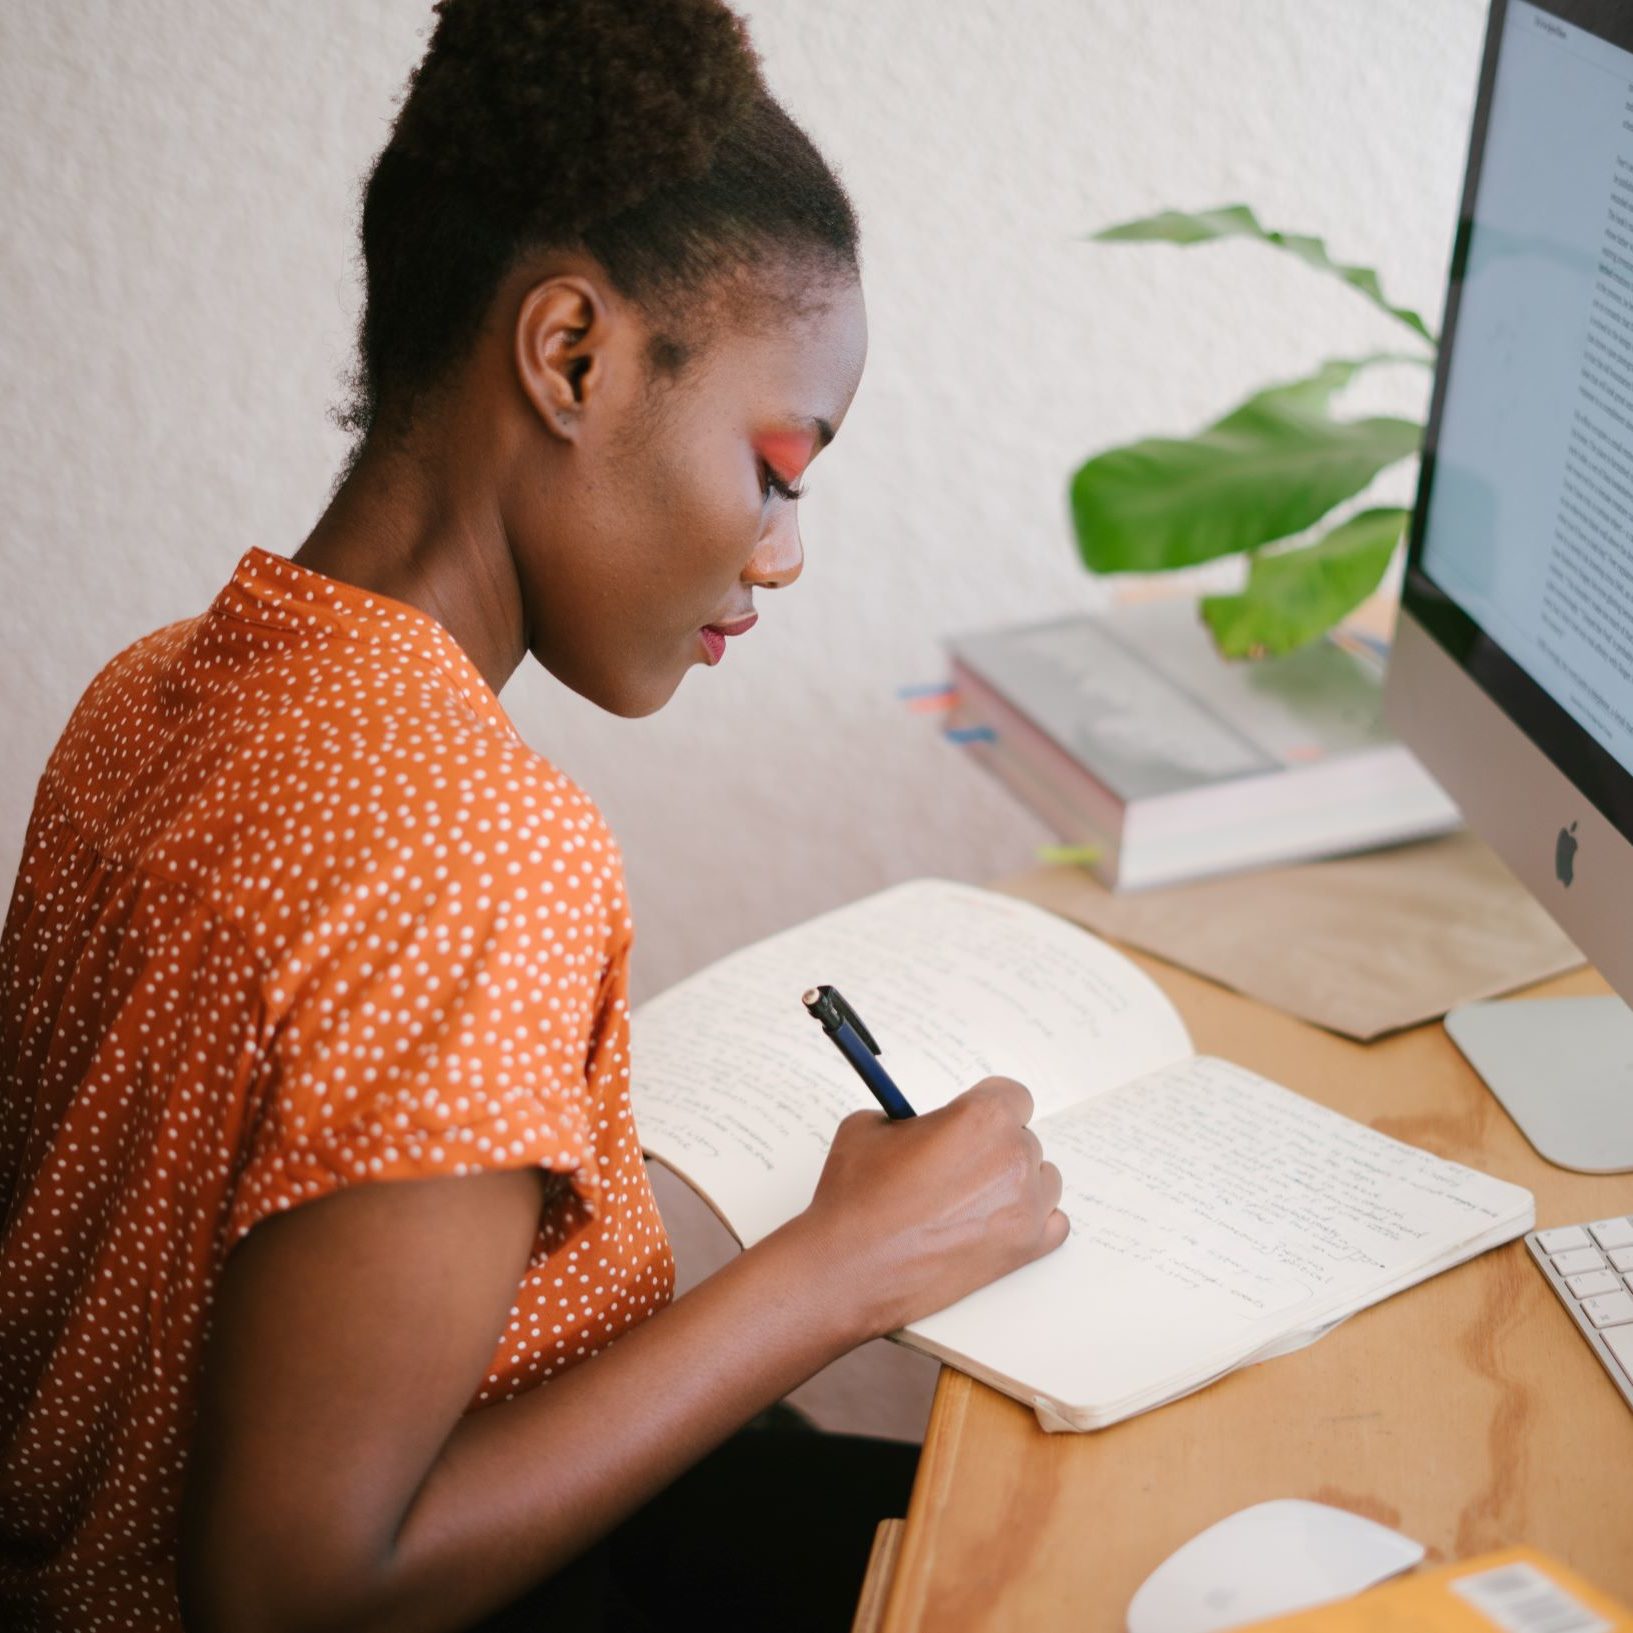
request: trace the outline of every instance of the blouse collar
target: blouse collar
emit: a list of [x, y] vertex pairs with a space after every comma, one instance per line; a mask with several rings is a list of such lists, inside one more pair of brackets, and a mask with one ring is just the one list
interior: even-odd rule
[[440, 668], [481, 715], [501, 723], [510, 733], [515, 731], [497, 696], [463, 648], [440, 622], [422, 611], [397, 600], [336, 579], [254, 546], [242, 556], [231, 578], [213, 603], [211, 611], [294, 633], [332, 633], [390, 648]]

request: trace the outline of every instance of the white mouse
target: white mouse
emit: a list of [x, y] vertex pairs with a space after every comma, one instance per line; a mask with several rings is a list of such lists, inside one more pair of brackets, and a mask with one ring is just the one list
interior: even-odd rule
[[1211, 1633], [1347, 1597], [1420, 1563], [1426, 1551], [1422, 1545], [1375, 1522], [1339, 1508], [1304, 1500], [1284, 1499], [1259, 1504], [1230, 1515], [1189, 1540], [1158, 1566], [1135, 1593], [1127, 1613], [1127, 1633]]

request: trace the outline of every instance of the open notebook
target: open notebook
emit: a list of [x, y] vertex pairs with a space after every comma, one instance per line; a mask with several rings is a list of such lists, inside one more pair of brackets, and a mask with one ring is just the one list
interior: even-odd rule
[[921, 1114], [995, 1072], [1024, 1082], [1035, 1098], [1034, 1128], [1063, 1175], [1072, 1235], [1061, 1249], [893, 1336], [1033, 1406], [1046, 1429], [1097, 1429], [1183, 1395], [1236, 1368], [1307, 1344], [1347, 1315], [1530, 1229], [1535, 1212], [1529, 1192], [1389, 1138], [1223, 1060], [1196, 1056], [1179, 1015], [1150, 978], [1104, 942], [1033, 905], [975, 887], [923, 879], [869, 897], [730, 955], [643, 1005], [632, 1020], [636, 1119], [646, 1151], [693, 1185], [745, 1246], [758, 1241], [807, 1206], [838, 1119], [875, 1102], [799, 1002], [815, 983], [835, 983], [870, 1024], [891, 1074]]

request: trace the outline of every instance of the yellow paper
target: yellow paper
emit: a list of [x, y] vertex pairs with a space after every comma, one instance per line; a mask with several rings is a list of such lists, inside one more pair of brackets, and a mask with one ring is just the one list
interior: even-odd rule
[[1417, 1571], [1346, 1600], [1252, 1625], [1239, 1633], [1548, 1633], [1633, 1633], [1633, 1614], [1563, 1565], [1531, 1547], [1517, 1547], [1443, 1567]]

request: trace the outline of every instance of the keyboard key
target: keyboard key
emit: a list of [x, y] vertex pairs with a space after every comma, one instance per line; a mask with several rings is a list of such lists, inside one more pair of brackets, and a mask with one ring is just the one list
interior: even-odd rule
[[1567, 1286], [1574, 1296], [1580, 1299], [1623, 1290], [1623, 1278], [1609, 1270], [1596, 1270], [1564, 1278]]
[[1633, 1247], [1633, 1219], [1621, 1217], [1592, 1222], [1589, 1228], [1601, 1248], [1606, 1249]]
[[1604, 1256], [1594, 1247], [1582, 1247], [1554, 1255], [1551, 1262], [1555, 1270], [1563, 1277], [1603, 1268], [1605, 1264]]
[[1611, 1249], [1609, 1255], [1610, 1261], [1614, 1268], [1620, 1271], [1633, 1271], [1633, 1248]]
[[1571, 1226], [1539, 1231], [1537, 1235], [1538, 1245], [1545, 1254], [1552, 1255], [1574, 1249], [1591, 1246], [1590, 1238], [1582, 1226]]
[[1605, 1344], [1628, 1377], [1633, 1381], [1633, 1326], [1621, 1326], [1607, 1329], [1601, 1335]]
[[1583, 1302], [1583, 1309], [1596, 1328], [1612, 1327], [1633, 1321], [1633, 1296], [1624, 1291], [1590, 1298]]

